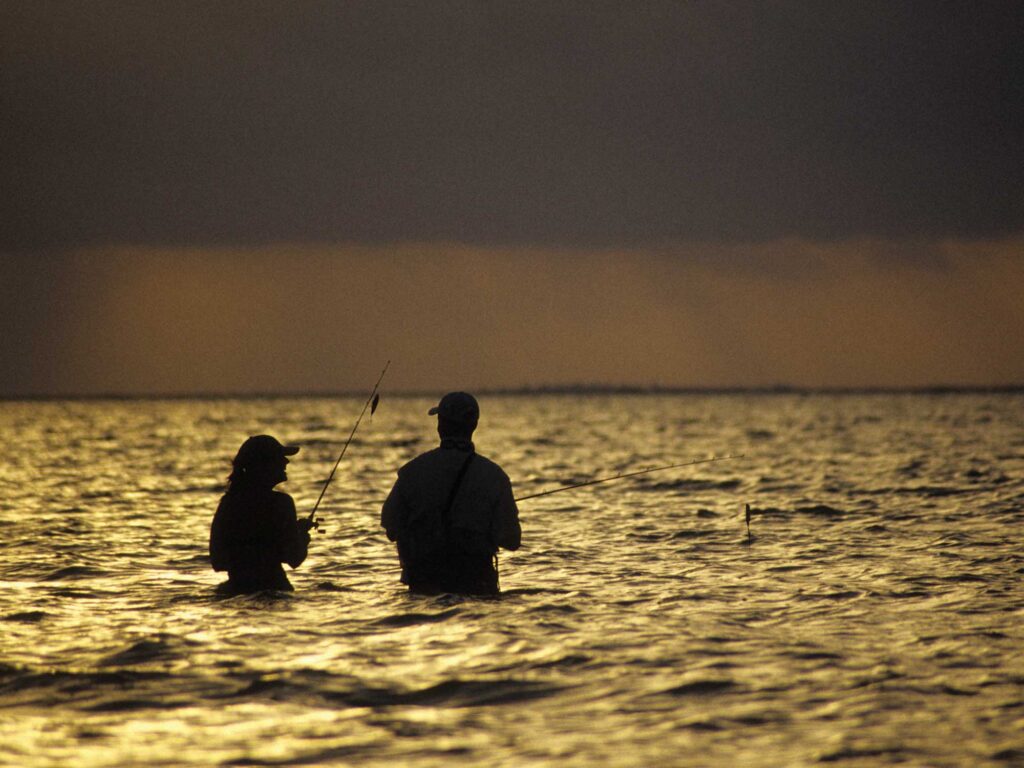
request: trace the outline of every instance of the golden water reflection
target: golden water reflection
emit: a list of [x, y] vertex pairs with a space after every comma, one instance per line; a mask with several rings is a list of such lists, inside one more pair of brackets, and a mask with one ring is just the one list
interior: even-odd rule
[[[0, 763], [16, 765], [206, 765], [223, 763], [394, 765], [599, 765], [1012, 764], [1021, 757], [1022, 561], [1018, 534], [1024, 497], [1024, 403], [1020, 396], [781, 396], [484, 398], [478, 449], [503, 463], [522, 494], [617, 471], [737, 450], [746, 457], [542, 498], [523, 503], [524, 549], [501, 557], [502, 599], [412, 598], [400, 589], [393, 549], [378, 530], [376, 504], [388, 492], [395, 468], [434, 441], [423, 400], [390, 398], [353, 444], [323, 507], [326, 529], [293, 579], [295, 595], [217, 600], [205, 550], [210, 519], [236, 446], [247, 433], [270, 432], [303, 446], [286, 487], [308, 511], [362, 402], [332, 399], [0, 403], [0, 427], [19, 437], [0, 474], [0, 526], [5, 552], [0, 567]], [[748, 542], [741, 509], [746, 502], [755, 508]]]

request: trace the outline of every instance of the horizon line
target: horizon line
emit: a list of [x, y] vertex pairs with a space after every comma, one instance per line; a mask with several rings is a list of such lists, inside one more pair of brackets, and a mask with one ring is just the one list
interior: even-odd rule
[[[479, 396], [600, 395], [850, 395], [916, 394], [929, 395], [956, 394], [1024, 394], [1024, 383], [983, 385], [949, 384], [895, 386], [887, 385], [847, 386], [791, 385], [785, 384], [746, 386], [733, 385], [723, 386], [604, 385], [579, 384], [473, 388], [473, 392]], [[364, 390], [342, 389], [338, 390], [225, 391], [196, 391], [173, 393], [150, 393], [112, 392], [90, 393], [22, 393], [0, 394], [0, 402], [39, 402], [117, 400], [218, 400], [311, 399], [365, 397]], [[389, 391], [387, 395], [402, 398], [435, 397], [443, 389], [411, 388]]]

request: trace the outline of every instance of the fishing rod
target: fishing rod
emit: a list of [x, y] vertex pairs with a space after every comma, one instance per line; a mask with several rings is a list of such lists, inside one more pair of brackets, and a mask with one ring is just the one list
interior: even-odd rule
[[617, 474], [613, 476], [591, 480], [519, 497], [513, 500], [517, 502], [549, 495], [587, 486], [598, 484], [670, 469], [733, 459], [742, 458], [744, 454], [732, 454], [724, 456], [700, 459]]
[[367, 409], [370, 408], [371, 417], [377, 408], [380, 398], [378, 391], [379, 387], [390, 364], [390, 360], [388, 360], [362, 409], [342, 450], [330, 473], [308, 518], [314, 528], [319, 530], [319, 521], [315, 519], [315, 515], [327, 489], [356, 432]]

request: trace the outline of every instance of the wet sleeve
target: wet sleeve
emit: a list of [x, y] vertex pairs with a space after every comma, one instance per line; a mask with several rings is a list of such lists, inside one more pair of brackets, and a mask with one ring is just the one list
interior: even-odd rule
[[492, 530], [492, 536], [494, 543], [498, 546], [508, 550], [515, 550], [519, 548], [521, 543], [521, 528], [518, 516], [518, 510], [513, 495], [511, 484], [507, 476], [502, 473], [502, 481], [495, 509]]
[[385, 530], [389, 540], [396, 541], [401, 532], [403, 522], [406, 518], [406, 505], [402, 493], [402, 481], [400, 475], [383, 505], [381, 515], [381, 525]]
[[285, 522], [281, 561], [296, 569], [307, 557], [310, 538], [309, 532], [299, 530], [297, 515], [293, 499], [286, 494], [281, 494], [279, 501]]

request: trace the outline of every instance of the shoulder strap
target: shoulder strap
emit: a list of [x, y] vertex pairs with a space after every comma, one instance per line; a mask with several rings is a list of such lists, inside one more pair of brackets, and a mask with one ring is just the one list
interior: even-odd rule
[[450, 526], [450, 515], [459, 489], [471, 463], [475, 455], [475, 452], [470, 452], [462, 464], [456, 477], [448, 498], [447, 503], [442, 513], [442, 522], [443, 530], [447, 531]]

